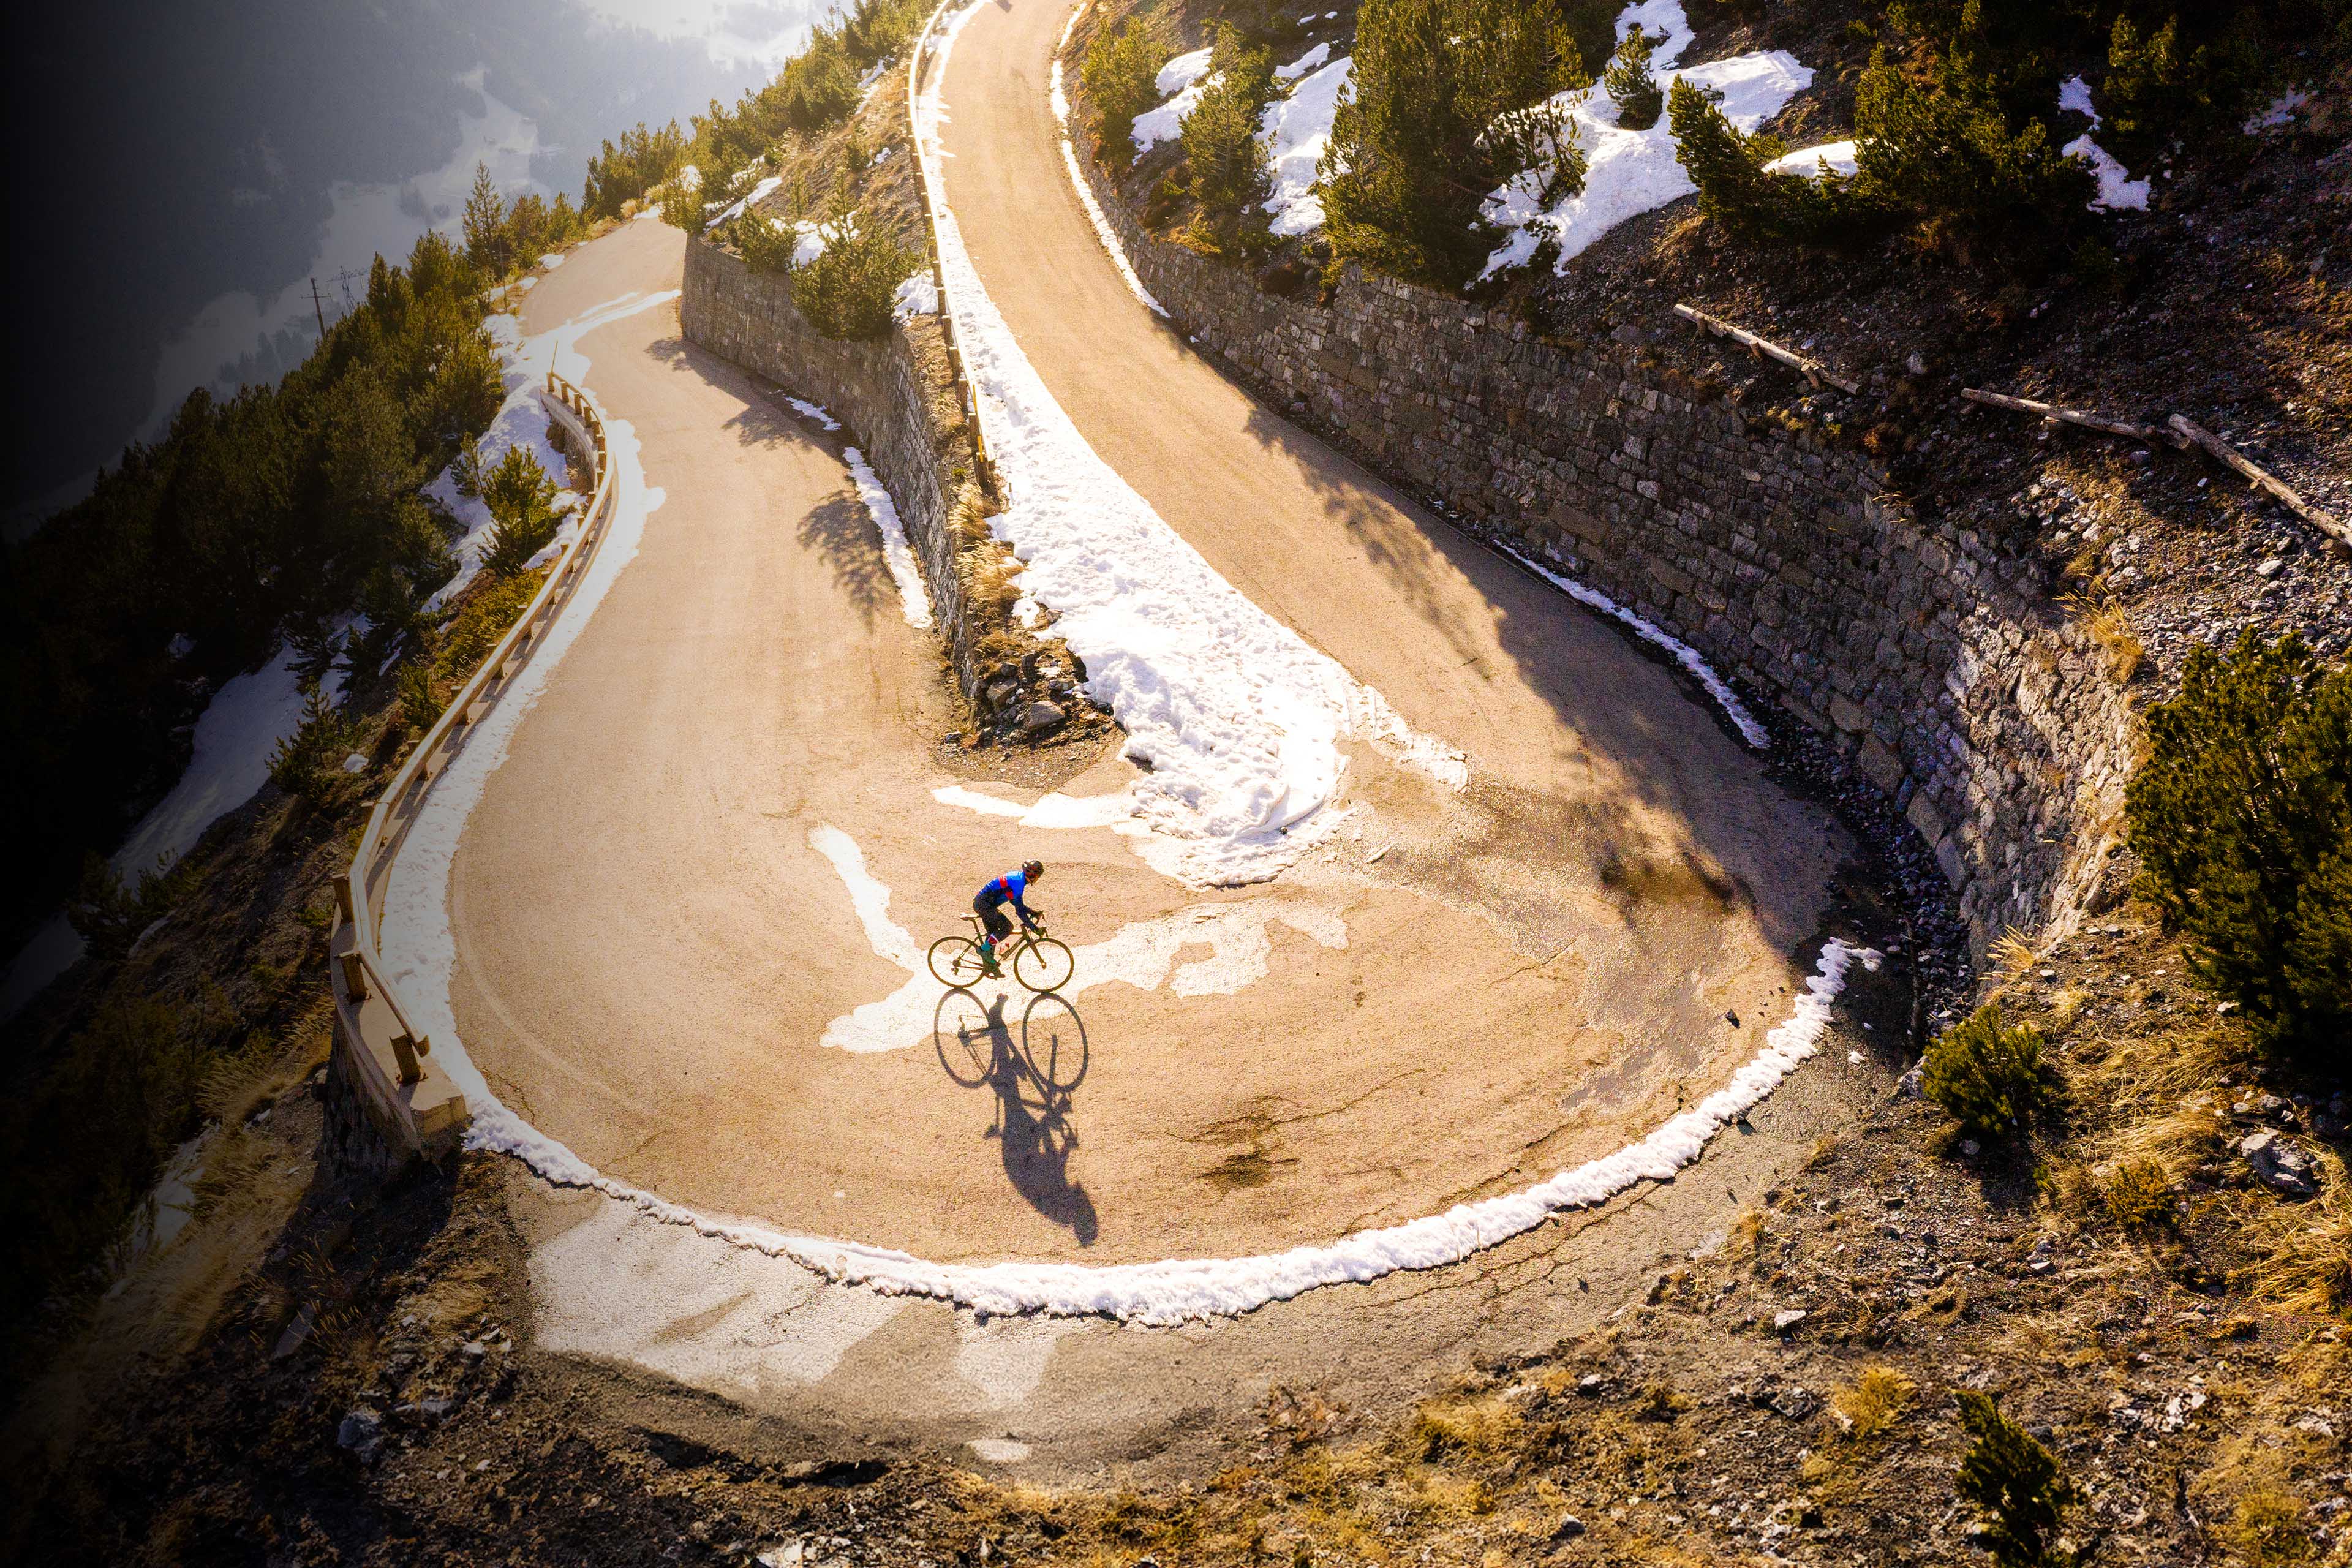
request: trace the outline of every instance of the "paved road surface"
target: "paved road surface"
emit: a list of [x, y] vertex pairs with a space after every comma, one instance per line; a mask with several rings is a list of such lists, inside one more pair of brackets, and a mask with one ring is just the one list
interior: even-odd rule
[[[1845, 846], [1823, 814], [1779, 792], [1715, 716], [1627, 642], [1556, 594], [1466, 543], [1223, 382], [1125, 292], [1067, 186], [1043, 87], [1061, 7], [1016, 0], [971, 22], [950, 70], [947, 188], [986, 286], [1086, 437], [1229, 579], [1470, 759], [1471, 785], [1457, 797], [1361, 752], [1349, 779], [1368, 832], [1266, 887], [1202, 895], [1156, 877], [1108, 831], [1038, 834], [932, 798], [950, 784], [1017, 799], [1024, 791], [950, 773], [935, 742], [954, 722], [931, 640], [901, 617], [872, 531], [833, 447], [748, 376], [679, 340], [674, 307], [626, 317], [586, 337], [589, 385], [638, 435], [647, 481], [665, 492], [638, 552], [528, 715], [467, 828], [451, 881], [460, 1034], [500, 1095], [604, 1171], [702, 1210], [952, 1258], [1114, 1261], [1277, 1250], [1518, 1186], [1618, 1145], [1718, 1084], [1786, 1012]], [[1046, 1469], [1158, 1456], [1176, 1464], [1273, 1380], [1325, 1384], [1365, 1399], [1412, 1388], [1475, 1346], [1537, 1342], [1613, 1308], [1652, 1257], [1717, 1229], [1773, 1165], [1838, 1117], [1844, 1070], [1828, 1062], [1805, 1073], [1694, 1178], [1433, 1275], [1320, 1293], [1217, 1327], [1160, 1334], [1063, 1322], [996, 1324], [835, 1286], [604, 1203], [516, 1183], [545, 1301], [541, 1343], [620, 1357], [821, 1425], [955, 1441], [1012, 1433]], [[875, 916], [920, 944], [952, 925], [978, 882], [1032, 851], [1054, 866], [1039, 899], [1103, 983], [1027, 1014], [1017, 997], [960, 1021]], [[676, 288], [681, 237], [644, 222], [579, 250], [529, 297], [527, 327], [540, 331], [624, 293]], [[1084, 795], [1120, 788], [1125, 765], [1108, 759], [1062, 787]]]

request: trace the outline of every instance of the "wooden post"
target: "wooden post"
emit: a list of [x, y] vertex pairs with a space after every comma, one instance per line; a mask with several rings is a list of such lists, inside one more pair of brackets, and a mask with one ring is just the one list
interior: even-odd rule
[[344, 874], [333, 878], [332, 884], [340, 923], [350, 924], [355, 921], [355, 892], [352, 875]]
[[340, 955], [340, 965], [348, 999], [355, 1005], [364, 1000], [368, 994], [364, 967], [357, 952], [350, 952]]
[[392, 1036], [391, 1044], [398, 1069], [399, 1080], [402, 1084], [413, 1084], [421, 1080], [423, 1075], [418, 1058], [417, 1042], [404, 1032], [396, 1032]]
[[2168, 422], [2179, 435], [2247, 479], [2253, 487], [2272, 496], [2332, 539], [2339, 549], [2352, 549], [2352, 525], [2336, 518], [2305, 499], [2298, 492], [2246, 458], [2232, 447], [2187, 417], [2175, 413]]

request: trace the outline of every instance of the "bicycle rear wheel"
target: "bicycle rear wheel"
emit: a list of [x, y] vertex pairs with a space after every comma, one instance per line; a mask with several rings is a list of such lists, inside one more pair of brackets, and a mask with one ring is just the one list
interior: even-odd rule
[[940, 938], [929, 950], [928, 965], [940, 984], [952, 987], [967, 987], [982, 977], [983, 966], [979, 944], [968, 937], [952, 935]]
[[1013, 967], [1015, 978], [1032, 992], [1045, 993], [1058, 991], [1070, 978], [1074, 969], [1074, 957], [1069, 948], [1059, 940], [1040, 936], [1027, 941], [1014, 956]]

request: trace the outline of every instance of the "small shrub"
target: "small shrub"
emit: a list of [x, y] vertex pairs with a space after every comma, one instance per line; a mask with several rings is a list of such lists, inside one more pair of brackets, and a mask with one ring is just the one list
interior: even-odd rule
[[1776, 137], [1740, 133], [1703, 90], [1678, 78], [1669, 96], [1670, 121], [1677, 145], [1676, 155], [1696, 185], [1701, 212], [1743, 240], [1815, 241], [1860, 221], [1866, 209], [1853, 195], [1849, 182], [1766, 173], [1766, 165], [1787, 152], [1786, 144]]
[[1096, 111], [1095, 130], [1098, 146], [1108, 150], [1125, 143], [1135, 118], [1155, 107], [1160, 100], [1155, 81], [1166, 51], [1140, 19], [1130, 17], [1117, 29], [1099, 30], [1090, 43], [1080, 71], [1086, 95]]
[[663, 221], [684, 231], [690, 237], [698, 237], [702, 232], [706, 209], [699, 170], [689, 165], [673, 177], [664, 191], [660, 209]]
[[2029, 1024], [2004, 1028], [1998, 1005], [1988, 1005], [1938, 1037], [1927, 1051], [1920, 1082], [1922, 1093], [1974, 1133], [1991, 1138], [2008, 1134], [2047, 1099], [2047, 1083], [2041, 1059], [2042, 1034]]
[[795, 224], [775, 220], [749, 208], [737, 218], [734, 231], [737, 247], [745, 263], [754, 271], [771, 275], [789, 276], [794, 268], [794, 255], [801, 237]]
[[493, 521], [485, 532], [481, 561], [484, 571], [499, 579], [513, 577], [556, 537], [562, 517], [553, 505], [557, 488], [532, 453], [520, 446], [509, 447], [497, 466], [481, 477], [481, 498]]
[[2118, 1165], [2099, 1181], [2100, 1203], [2120, 1229], [2132, 1236], [2149, 1237], [2171, 1229], [2175, 1217], [2173, 1183], [2163, 1166], [2154, 1160], [2136, 1160]]
[[792, 298], [796, 308], [820, 335], [835, 340], [863, 341], [882, 338], [893, 329], [896, 289], [917, 267], [919, 258], [890, 232], [879, 226], [858, 228], [851, 215], [845, 214], [826, 225], [831, 237], [823, 253], [793, 273]]
[[2000, 1413], [1991, 1397], [1965, 1389], [1957, 1394], [1962, 1426], [1974, 1440], [1962, 1459], [1956, 1484], [1959, 1497], [1985, 1512], [1988, 1528], [1984, 1542], [1997, 1568], [2041, 1568], [2058, 1561], [2050, 1537], [2057, 1531], [2064, 1510], [2079, 1500], [2077, 1490], [2048, 1449]]
[[2252, 1568], [2282, 1568], [2285, 1565], [2316, 1561], [2320, 1556], [2308, 1524], [2306, 1510], [2301, 1500], [2274, 1486], [2256, 1486], [2241, 1494], [2232, 1504], [2230, 1520], [2222, 1534], [2241, 1560]]
[[1837, 1390], [1832, 1396], [1832, 1405], [1848, 1424], [1847, 1434], [1857, 1440], [1871, 1438], [1887, 1430], [1901, 1416], [1916, 1389], [1913, 1381], [1890, 1366], [1875, 1365], [1866, 1368], [1853, 1385]]
[[2099, 142], [2128, 166], [2138, 167], [2176, 138], [2196, 143], [2233, 132], [2248, 109], [2260, 62], [2242, 40], [2214, 46], [2191, 46], [2182, 38], [2179, 17], [2168, 16], [2152, 31], [2126, 14], [2117, 16], [2109, 39], [2107, 72], [2096, 98], [2103, 118]]
[[1523, 1424], [1519, 1414], [1510, 1405], [1494, 1397], [1465, 1398], [1433, 1399], [1416, 1410], [1409, 1429], [1409, 1438], [1423, 1459], [1435, 1459], [1453, 1452], [1475, 1458], [1490, 1458], [1503, 1452]]
[[359, 737], [356, 724], [346, 719], [318, 687], [310, 688], [303, 720], [296, 731], [279, 741], [268, 762], [270, 780], [289, 795], [314, 805], [326, 803], [338, 795], [352, 776], [343, 772], [343, 763]]
[[1650, 69], [1654, 46], [1637, 23], [1630, 28], [1603, 75], [1605, 89], [1617, 108], [1619, 124], [1626, 130], [1642, 131], [1654, 126], [1664, 108], [1664, 93]]
[[852, 58], [838, 27], [821, 24], [814, 31], [806, 49], [788, 61], [772, 89], [777, 115], [787, 128], [805, 134], [822, 131], [848, 118], [859, 104], [861, 67]]
[[142, 934], [192, 889], [196, 877], [185, 861], [169, 867], [160, 859], [154, 868], [130, 884], [106, 859], [93, 852], [86, 854], [77, 890], [67, 905], [67, 921], [98, 957], [110, 959], [124, 955]]
[[2150, 755], [2126, 790], [2129, 843], [2143, 863], [2142, 885], [2172, 926], [2185, 931], [2191, 968], [2204, 984], [2243, 1008], [2269, 1047], [2303, 1054], [2325, 1070], [2342, 1071], [2352, 1058], [2352, 668], [2323, 674], [2315, 658], [2293, 634], [2268, 645], [2250, 630], [2227, 656], [2200, 647], [2186, 661], [2179, 693], [2147, 714]]
[[1999, 106], [1912, 80], [1880, 49], [1856, 89], [1855, 126], [1859, 146], [1855, 191], [1863, 200], [1964, 233], [2054, 242], [2079, 227], [2097, 184], [2085, 163], [2060, 155], [2042, 122], [2032, 120], [2013, 132]]
[[446, 698], [437, 684], [430, 659], [413, 659], [402, 666], [397, 676], [398, 720], [400, 726], [410, 734], [422, 734], [430, 729], [446, 709]]

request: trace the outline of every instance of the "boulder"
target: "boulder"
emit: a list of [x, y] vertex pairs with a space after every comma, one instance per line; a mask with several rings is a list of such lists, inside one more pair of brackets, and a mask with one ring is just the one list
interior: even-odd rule
[[1022, 718], [1021, 728], [1025, 732], [1034, 734], [1048, 731], [1063, 723], [1066, 717], [1066, 711], [1055, 702], [1039, 700], [1028, 703]]
[[2298, 1200], [2316, 1197], [2320, 1191], [2316, 1161], [2311, 1153], [2273, 1131], [2265, 1129], [2251, 1133], [2237, 1145], [2239, 1154], [2244, 1159], [2257, 1180], [2283, 1196]]

